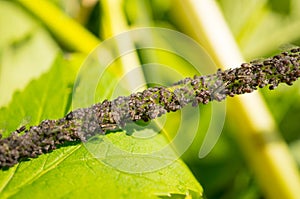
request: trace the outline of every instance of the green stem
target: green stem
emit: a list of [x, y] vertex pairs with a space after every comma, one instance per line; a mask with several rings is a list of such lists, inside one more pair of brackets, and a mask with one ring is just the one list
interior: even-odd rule
[[[103, 25], [106, 27], [104, 33], [105, 38], [108, 38], [129, 30], [127, 23], [126, 18], [123, 11], [123, 0], [102, 0], [101, 2], [104, 11], [103, 16]], [[138, 56], [135, 50], [133, 53], [128, 54], [121, 57], [117, 61], [117, 66], [119, 71], [122, 70], [123, 74], [130, 74], [130, 72], [135, 71], [139, 73], [134, 78], [131, 76], [125, 76], [128, 86], [129, 92], [133, 92], [138, 86], [142, 86], [138, 89], [142, 90], [147, 87], [143, 85], [146, 85], [144, 76]], [[116, 40], [117, 51], [125, 47], [121, 45], [127, 45], [126, 47], [130, 49], [135, 49], [135, 45], [132, 38], [130, 38], [130, 34], [124, 34], [125, 37], [123, 42]]]
[[100, 40], [92, 34], [79, 24], [67, 16], [48, 0], [16, 0], [18, 2], [32, 13], [44, 23], [47, 27], [64, 45], [73, 50], [85, 53], [90, 53], [100, 42]]

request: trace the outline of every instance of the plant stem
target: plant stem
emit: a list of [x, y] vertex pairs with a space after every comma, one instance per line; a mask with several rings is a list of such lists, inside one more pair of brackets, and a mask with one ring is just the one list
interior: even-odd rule
[[[276, 199], [281, 198], [292, 199], [299, 198], [300, 183], [299, 174], [295, 163], [289, 152], [286, 144], [279, 135], [279, 132], [271, 115], [267, 109], [259, 93], [231, 100], [228, 100], [231, 107], [229, 110], [230, 118], [236, 121], [236, 124], [240, 124], [235, 136], [247, 158], [250, 167], [254, 172], [256, 177], [267, 197]], [[185, 1], [177, 1], [175, 10], [178, 16], [186, 18], [178, 18], [183, 28], [206, 48], [213, 57], [214, 61], [220, 66], [237, 66], [236, 62], [241, 62], [242, 59], [237, 46], [215, 1], [211, 0], [201, 0], [199, 1], [191, 0]], [[182, 15], [178, 14], [180, 10], [184, 13]]]
[[67, 16], [48, 0], [17, 0], [19, 3], [39, 18], [60, 41], [65, 45], [73, 50], [89, 54], [100, 42], [98, 38], [93, 35], [83, 27]]
[[[128, 86], [129, 92], [133, 92], [138, 87], [142, 90], [146, 88], [145, 84], [146, 85], [144, 76], [138, 56], [135, 50], [135, 45], [132, 39], [129, 34], [123, 34], [122, 41], [118, 40], [118, 36], [116, 40], [117, 47], [116, 51], [122, 51], [122, 49], [134, 50], [133, 52], [122, 56], [117, 60], [118, 68], [119, 71], [122, 70], [122, 74], [127, 74], [125, 76]], [[123, 11], [123, 0], [103, 0], [101, 1], [104, 12], [103, 15], [103, 22], [104, 37], [109, 38], [117, 35], [125, 31], [129, 30], [127, 23], [126, 18]], [[134, 78], [132, 75], [132, 71], [136, 71]]]
[[[285, 83], [290, 85], [300, 77], [300, 48], [289, 51], [260, 62], [246, 63], [242, 64], [240, 68], [230, 69], [224, 71], [218, 70], [215, 74], [204, 76], [194, 76], [194, 78], [186, 78], [174, 84], [170, 87], [155, 87], [146, 89], [142, 92], [134, 93], [127, 97], [119, 97], [111, 101], [106, 100], [101, 103], [96, 104], [88, 108], [81, 108], [67, 114], [64, 118], [56, 120], [47, 120], [43, 121], [37, 126], [33, 126], [28, 129], [22, 127], [14, 132], [8, 137], [0, 140], [0, 168], [10, 167], [22, 160], [28, 158], [34, 158], [43, 153], [47, 153], [67, 142], [81, 141], [85, 141], [98, 134], [104, 134], [108, 131], [114, 131], [124, 128], [127, 123], [141, 120], [146, 122], [169, 112], [173, 112], [179, 110], [190, 103], [194, 106], [201, 104], [206, 104], [210, 101], [215, 100], [219, 101], [223, 100], [228, 96], [232, 97], [236, 95], [252, 92], [258, 88], [262, 88], [268, 85], [271, 90], [277, 87], [279, 83]], [[265, 147], [263, 139], [258, 135], [257, 137], [246, 136], [251, 139], [251, 142], [255, 140], [256, 146], [255, 150]], [[240, 140], [248, 145], [245, 140]], [[21, 136], [17, 134], [24, 132]], [[266, 161], [272, 161], [271, 158]]]

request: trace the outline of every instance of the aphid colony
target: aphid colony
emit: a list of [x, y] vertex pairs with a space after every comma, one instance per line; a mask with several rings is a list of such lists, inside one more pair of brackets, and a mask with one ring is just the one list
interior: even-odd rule
[[148, 121], [158, 117], [168, 112], [175, 111], [190, 103], [194, 106], [201, 104], [206, 104], [210, 101], [215, 100], [220, 101], [226, 98], [226, 96], [233, 96], [246, 93], [250, 93], [258, 88], [262, 88], [268, 85], [271, 90], [277, 87], [279, 83], [284, 83], [291, 85], [300, 75], [300, 48], [295, 48], [288, 52], [284, 52], [271, 58], [260, 61], [256, 61], [241, 64], [241, 67], [224, 71], [218, 70], [215, 74], [184, 79], [176, 83], [170, 87], [155, 87], [147, 89], [142, 92], [134, 93], [126, 97], [119, 97], [111, 101], [106, 100], [101, 103], [96, 104], [88, 108], [83, 108], [72, 111], [63, 118], [56, 120], [44, 120], [37, 126], [31, 126], [28, 130], [24, 127], [19, 128], [8, 137], [0, 139], [0, 168], [10, 167], [25, 159], [34, 158], [43, 153], [49, 152], [67, 142], [84, 141], [97, 134], [104, 134], [108, 131], [122, 129], [129, 122], [141, 120]]

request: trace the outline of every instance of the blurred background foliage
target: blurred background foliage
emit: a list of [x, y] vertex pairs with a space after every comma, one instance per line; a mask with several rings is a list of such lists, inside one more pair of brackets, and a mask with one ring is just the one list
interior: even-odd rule
[[[39, 76], [49, 69], [58, 51], [64, 51], [66, 58], [76, 55], [76, 50], [69, 47], [63, 40], [59, 40], [46, 26], [15, 1], [2, 1], [0, 3], [0, 84], [0, 105], [5, 106], [9, 101], [13, 93], [17, 90], [23, 89], [30, 80]], [[245, 60], [267, 57], [295, 45], [300, 45], [300, 0], [218, 0], [217, 2], [229, 27], [232, 32]], [[198, 158], [199, 147], [203, 139], [205, 131], [210, 120], [210, 105], [201, 107], [201, 120], [198, 135], [193, 144], [182, 157], [204, 189], [207, 198], [238, 198], [245, 199], [264, 198], [263, 194], [254, 177], [253, 172], [249, 167], [231, 131], [237, 131], [234, 120], [227, 117], [221, 137], [211, 153], [203, 159]], [[300, 103], [300, 83], [296, 82], [294, 86], [290, 87], [283, 85], [271, 92], [266, 89], [260, 91], [273, 115], [280, 130], [299, 166], [300, 166], [300, 137], [299, 133], [300, 125], [299, 121]], [[174, 7], [174, 0], [123, 0], [122, 5], [122, 11], [125, 17], [129, 29], [140, 27], [162, 27], [186, 32], [178, 23], [177, 18], [183, 16]], [[107, 10], [102, 1], [92, 0], [52, 0], [63, 12], [82, 25], [102, 41], [109, 37], [107, 32], [108, 22], [103, 20], [105, 14]], [[160, 52], [155, 52], [159, 62], [171, 66], [181, 74], [188, 75], [193, 75], [193, 71], [181, 60], [171, 55]], [[150, 52], [139, 52], [139, 59], [142, 64], [151, 63]], [[171, 77], [166, 73], [160, 73], [160, 78], [165, 80], [167, 85], [177, 80]], [[154, 72], [150, 70], [145, 72], [146, 79], [157, 75], [158, 71]], [[193, 118], [184, 119], [191, 122]], [[172, 123], [168, 128], [173, 129]], [[120, 13], [114, 13], [115, 17]], [[172, 47], [177, 48], [169, 42]]]

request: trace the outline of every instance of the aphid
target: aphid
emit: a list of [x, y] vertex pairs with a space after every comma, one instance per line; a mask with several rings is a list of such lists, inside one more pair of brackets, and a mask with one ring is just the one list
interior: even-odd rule
[[273, 58], [278, 60], [279, 59], [283, 56], [279, 55], [276, 55], [274, 56], [273, 57]]
[[270, 85], [269, 88], [271, 90], [273, 90], [277, 87], [274, 85]]
[[15, 132], [20, 133], [26, 130], [26, 127], [24, 126], [22, 126], [15, 131]]
[[291, 52], [294, 53], [300, 52], [300, 48], [299, 47], [291, 49]]
[[118, 125], [116, 124], [111, 124], [107, 123], [109, 124], [100, 124], [101, 129], [106, 130], [104, 131], [109, 130], [113, 130], [117, 129]]
[[268, 60], [264, 60], [263, 63], [265, 65], [271, 65], [272, 64], [272, 60], [270, 59], [266, 59]]
[[65, 117], [66, 119], [67, 120], [72, 120], [73, 118], [73, 112], [68, 113]]
[[251, 64], [247, 63], [242, 63], [241, 66], [243, 68], [250, 68], [251, 66]]

